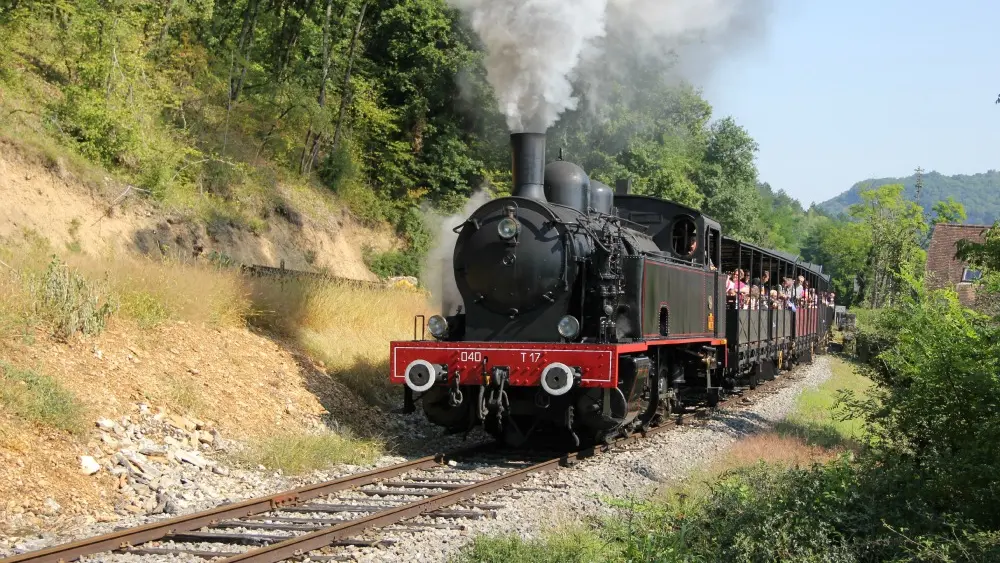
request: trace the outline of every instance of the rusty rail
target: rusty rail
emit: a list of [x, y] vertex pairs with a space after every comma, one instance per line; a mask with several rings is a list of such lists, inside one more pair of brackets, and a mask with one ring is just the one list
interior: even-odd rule
[[[229, 518], [240, 518], [265, 513], [281, 507], [296, 504], [337, 491], [347, 490], [411, 471], [433, 467], [446, 461], [458, 452], [448, 455], [438, 454], [391, 466], [377, 469], [272, 495], [221, 506], [199, 512], [147, 524], [142, 526], [22, 554], [0, 560], [0, 563], [64, 563], [91, 554], [105, 552], [164, 538], [175, 533], [192, 531]], [[470, 452], [479, 448], [471, 448], [460, 453]]]
[[[430, 489], [445, 488], [443, 493], [419, 492], [409, 494], [426, 498], [396, 506], [370, 507], [358, 506], [354, 512], [372, 512], [367, 516], [317, 528], [295, 527], [306, 533], [241, 553], [223, 552], [193, 552], [182, 549], [138, 548], [134, 547], [148, 542], [186, 536], [209, 537], [213, 535], [194, 531], [204, 527], [226, 527], [226, 519], [237, 519], [248, 522], [246, 528], [254, 528], [252, 517], [275, 511], [324, 512], [328, 505], [310, 505], [305, 502], [334, 492], [350, 490], [409, 472], [445, 466], [450, 460], [491, 450], [492, 444], [483, 444], [445, 454], [438, 454], [280, 493], [215, 508], [3, 559], [0, 563], [66, 563], [87, 555], [112, 551], [139, 554], [187, 553], [204, 557], [226, 557], [222, 563], [271, 563], [304, 556], [311, 551], [338, 544], [361, 532], [388, 526], [422, 515], [433, 514], [443, 508], [464, 503], [477, 495], [495, 491], [525, 479], [531, 474], [563, 466], [668, 430], [681, 425], [687, 415], [700, 416], [715, 409], [696, 407], [693, 411], [672, 416], [650, 429], [572, 453], [562, 454], [532, 465], [473, 483], [445, 487], [415, 476], [412, 483], [389, 482], [384, 485]], [[718, 407], [759, 394], [773, 386], [769, 382], [724, 398], [718, 403]], [[406, 494], [387, 489], [381, 492], [381, 496], [398, 496]], [[778, 381], [789, 381], [786, 376]], [[778, 382], [777, 389], [785, 386]]]

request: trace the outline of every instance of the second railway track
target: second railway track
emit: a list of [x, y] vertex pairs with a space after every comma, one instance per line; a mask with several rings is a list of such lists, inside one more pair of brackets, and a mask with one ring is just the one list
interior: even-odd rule
[[[534, 473], [555, 469], [668, 430], [707, 413], [698, 407], [648, 430], [604, 445], [573, 452], [531, 452], [506, 450], [490, 444], [422, 458], [292, 490], [188, 514], [3, 559], [0, 563], [30, 563], [84, 561], [142, 561], [171, 555], [171, 560], [243, 562], [312, 561], [350, 561], [354, 558], [345, 548], [375, 548], [391, 544], [392, 540], [360, 538], [376, 530], [411, 532], [440, 528], [462, 529], [461, 520], [487, 518], [504, 505], [475, 502], [475, 496], [514, 486]], [[764, 391], [779, 388], [792, 378], [786, 377], [728, 398], [718, 406], [723, 407]]]

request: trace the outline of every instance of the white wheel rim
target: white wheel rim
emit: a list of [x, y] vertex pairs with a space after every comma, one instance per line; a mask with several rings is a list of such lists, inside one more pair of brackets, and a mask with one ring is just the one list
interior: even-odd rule
[[[560, 396], [565, 394], [572, 388], [573, 382], [573, 370], [564, 364], [559, 362], [555, 362], [546, 366], [541, 375], [541, 385], [544, 390], [551, 395], [556, 396]], [[546, 377], [551, 370], [558, 369], [565, 370], [565, 373], [569, 374], [566, 383], [562, 387], [556, 388], [549, 387]]]
[[[407, 367], [404, 373], [404, 378], [407, 386], [417, 392], [424, 392], [430, 389], [436, 382], [436, 370], [432, 364], [426, 360], [418, 359], [410, 363]], [[427, 369], [430, 376], [425, 384], [421, 385], [416, 385], [411, 378], [412, 368], [419, 366], [423, 366]]]

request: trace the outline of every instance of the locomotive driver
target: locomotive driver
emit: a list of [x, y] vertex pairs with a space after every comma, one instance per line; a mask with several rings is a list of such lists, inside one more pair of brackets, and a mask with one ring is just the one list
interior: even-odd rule
[[[694, 255], [697, 249], [697, 237], [692, 237], [688, 255], [691, 256], [691, 259], [694, 260]], [[710, 270], [714, 271], [717, 269], [712, 260], [711, 256], [707, 256]]]

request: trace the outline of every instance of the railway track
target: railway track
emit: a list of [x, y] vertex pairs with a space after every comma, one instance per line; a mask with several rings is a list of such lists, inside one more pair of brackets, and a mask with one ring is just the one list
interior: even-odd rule
[[[516, 485], [535, 473], [556, 469], [669, 430], [692, 419], [704, 418], [712, 409], [698, 406], [645, 431], [606, 444], [572, 452], [531, 452], [504, 450], [493, 443], [426, 457], [288, 491], [231, 504], [2, 559], [0, 563], [34, 563], [82, 561], [104, 561], [130, 555], [135, 556], [184, 556], [191, 561], [219, 559], [227, 563], [245, 562], [264, 563], [283, 561], [351, 561], [352, 556], [342, 551], [344, 547], [371, 548], [392, 544], [391, 540], [363, 539], [357, 537], [375, 530], [415, 532], [435, 528], [462, 529], [461, 520], [488, 518], [504, 505], [477, 503], [474, 497]], [[795, 380], [786, 376], [726, 398], [715, 408], [746, 402], [756, 394], [775, 392]]]

